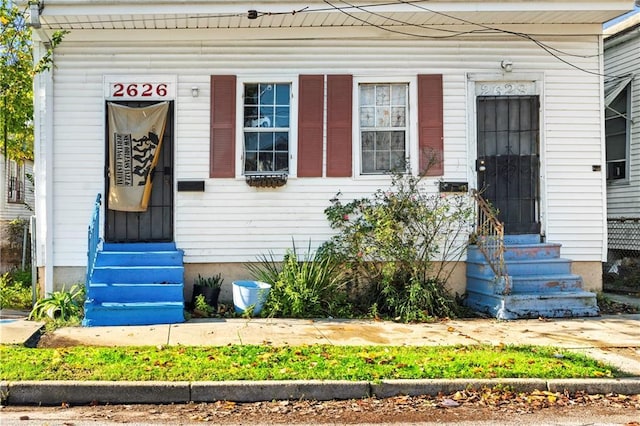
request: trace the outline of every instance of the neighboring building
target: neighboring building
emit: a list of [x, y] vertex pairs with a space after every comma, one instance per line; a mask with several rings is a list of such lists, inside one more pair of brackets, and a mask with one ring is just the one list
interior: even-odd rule
[[609, 221], [609, 241], [610, 259], [628, 255], [640, 256], [640, 12], [610, 27], [605, 30], [604, 50], [605, 84], [605, 121], [607, 168], [607, 209]]
[[[127, 158], [130, 141], [107, 116], [122, 104], [134, 108], [167, 101], [165, 131], [148, 206], [144, 213], [111, 209], [125, 196], [104, 195], [102, 233], [107, 242], [173, 242], [184, 253], [185, 281], [191, 282], [200, 271], [221, 271], [227, 282], [248, 276], [244, 265], [271, 251], [277, 258], [295, 241], [317, 247], [332, 235], [323, 211], [339, 190], [346, 199], [369, 195], [391, 183], [384, 171], [408, 157], [413, 174], [425, 165], [427, 152], [441, 160], [430, 171], [430, 183], [442, 180], [460, 188], [492, 187], [486, 194], [498, 208], [510, 234], [533, 234], [537, 240], [561, 243], [563, 256], [572, 260], [572, 271], [583, 276], [579, 286], [595, 291], [602, 288], [601, 263], [606, 257], [606, 228], [604, 126], [602, 111], [602, 23], [632, 9], [631, 1], [458, 1], [400, 2], [374, 1], [349, 3], [280, 1], [240, 2], [194, 0], [175, 3], [147, 0], [132, 2], [46, 0], [32, 18], [36, 40], [45, 43], [56, 29], [69, 30], [54, 54], [55, 67], [36, 78], [36, 141], [38, 252], [41, 281], [47, 291], [84, 278], [87, 260], [87, 228], [96, 195], [133, 182], [128, 167], [109, 167], [109, 158]], [[465, 292], [464, 264], [449, 285], [459, 293]], [[159, 133], [144, 139], [155, 147]]]
[[18, 231], [10, 232], [10, 223], [18, 219], [23, 219], [28, 232], [29, 218], [33, 215], [34, 197], [34, 188], [32, 183], [33, 171], [33, 160], [18, 161], [6, 158], [0, 153], [0, 176], [2, 176], [0, 191], [0, 274], [17, 267], [21, 267], [24, 258], [30, 257], [29, 250], [25, 253], [22, 248], [24, 240], [24, 235], [17, 235]]

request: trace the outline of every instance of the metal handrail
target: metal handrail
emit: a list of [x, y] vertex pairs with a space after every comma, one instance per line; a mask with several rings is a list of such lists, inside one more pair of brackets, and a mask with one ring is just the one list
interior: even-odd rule
[[497, 218], [495, 211], [485, 199], [480, 194], [477, 190], [473, 190], [472, 195], [476, 202], [477, 212], [477, 219], [475, 233], [476, 239], [476, 243], [480, 251], [484, 256], [496, 277], [504, 279], [504, 285], [503, 294], [509, 294], [511, 291], [511, 281], [504, 259], [505, 246], [504, 241], [504, 225]]
[[87, 254], [88, 260], [87, 268], [86, 285], [88, 290], [90, 279], [92, 274], [101, 240], [100, 235], [100, 230], [99, 226], [100, 218], [101, 194], [98, 194], [95, 201], [94, 208], [90, 223], [88, 227], [88, 250]]

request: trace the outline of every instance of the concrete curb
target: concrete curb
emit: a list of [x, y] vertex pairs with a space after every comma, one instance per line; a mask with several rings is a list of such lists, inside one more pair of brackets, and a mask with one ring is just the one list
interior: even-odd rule
[[194, 382], [191, 386], [191, 399], [195, 402], [211, 402], [219, 400], [225, 400], [239, 402], [250, 402], [293, 399], [304, 400], [360, 399], [370, 396], [370, 384], [365, 381], [232, 381], [228, 382]]
[[59, 405], [63, 403], [85, 405], [93, 403], [104, 404], [151, 404], [224, 401], [249, 402], [296, 399], [310, 400], [358, 399], [374, 396], [380, 398], [402, 395], [429, 395], [448, 394], [468, 389], [507, 387], [517, 392], [531, 392], [535, 390], [548, 390], [554, 392], [585, 392], [589, 394], [640, 394], [640, 377], [615, 379], [494, 379], [480, 380], [476, 379], [390, 380], [378, 382], [354, 381], [268, 381], [178, 382], [56, 381], [42, 381], [0, 382], [0, 400], [6, 405]]

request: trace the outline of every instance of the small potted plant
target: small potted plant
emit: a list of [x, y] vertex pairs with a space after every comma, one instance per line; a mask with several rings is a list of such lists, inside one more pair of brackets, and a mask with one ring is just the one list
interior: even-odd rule
[[192, 297], [192, 306], [195, 306], [196, 300], [199, 295], [203, 296], [206, 303], [213, 308], [214, 312], [217, 311], [218, 303], [218, 299], [223, 281], [220, 273], [219, 273], [211, 277], [202, 277], [199, 273], [197, 278], [194, 282]]

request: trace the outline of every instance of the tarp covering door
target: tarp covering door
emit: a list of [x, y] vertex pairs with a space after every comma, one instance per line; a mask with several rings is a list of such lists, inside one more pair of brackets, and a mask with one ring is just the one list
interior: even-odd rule
[[[106, 197], [105, 242], [150, 242], [173, 241], [173, 102], [130, 101], [107, 102], [105, 193], [110, 195]], [[118, 115], [124, 111], [124, 117]]]
[[164, 102], [141, 108], [133, 108], [109, 102], [108, 107], [109, 133], [109, 181], [109, 210], [138, 212], [146, 210], [151, 192], [152, 180], [151, 172], [157, 163], [165, 127], [169, 102]]

